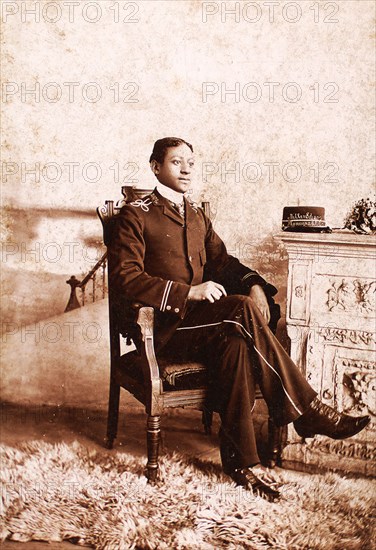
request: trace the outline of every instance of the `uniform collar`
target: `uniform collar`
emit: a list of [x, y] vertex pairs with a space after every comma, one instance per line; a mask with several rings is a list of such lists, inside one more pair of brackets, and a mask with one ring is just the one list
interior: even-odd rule
[[159, 193], [162, 196], [168, 200], [176, 204], [182, 204], [184, 201], [184, 194], [176, 191], [158, 182], [156, 189]]
[[[172, 204], [170, 200], [165, 197], [161, 195], [156, 187], [152, 192], [149, 197], [154, 205], [163, 208], [163, 214], [172, 219], [184, 227], [185, 223], [184, 220]], [[187, 200], [183, 198], [185, 204], [187, 204]]]

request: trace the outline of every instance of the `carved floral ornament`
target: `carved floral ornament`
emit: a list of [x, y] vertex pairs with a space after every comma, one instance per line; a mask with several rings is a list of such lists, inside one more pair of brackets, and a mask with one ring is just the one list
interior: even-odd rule
[[322, 437], [317, 436], [304, 444], [312, 450], [314, 449], [325, 454], [336, 455], [357, 459], [374, 461], [376, 458], [376, 450], [374, 445], [361, 442], [341, 441], [332, 441]]
[[142, 337], [144, 341], [145, 338], [153, 335], [153, 331], [154, 313], [153, 308], [147, 307], [143, 307], [139, 310], [137, 322], [141, 329]]
[[376, 285], [376, 281], [356, 279], [348, 279], [342, 278], [340, 281], [336, 280], [330, 280], [331, 286], [327, 289], [326, 293], [328, 297], [326, 303], [329, 311], [340, 311], [349, 312], [354, 311], [363, 314], [375, 311]]
[[115, 205], [114, 201], [106, 201], [104, 205], [100, 206], [97, 210], [101, 220], [106, 223], [114, 216], [118, 214], [120, 210], [126, 203], [126, 199], [119, 199]]
[[344, 344], [364, 344], [367, 346], [369, 346], [376, 343], [376, 334], [372, 332], [368, 331], [345, 329], [330, 327], [319, 327], [319, 334], [325, 341], [334, 342], [338, 342]]
[[297, 285], [295, 288], [295, 296], [298, 298], [302, 298], [304, 295], [304, 289], [302, 285]]
[[356, 364], [356, 369], [354, 370], [350, 368], [343, 373], [343, 385], [349, 395], [350, 401], [349, 406], [344, 409], [345, 412], [349, 411], [362, 413], [367, 412], [376, 417], [376, 379], [375, 364], [370, 362], [344, 361], [344, 367], [354, 367]]

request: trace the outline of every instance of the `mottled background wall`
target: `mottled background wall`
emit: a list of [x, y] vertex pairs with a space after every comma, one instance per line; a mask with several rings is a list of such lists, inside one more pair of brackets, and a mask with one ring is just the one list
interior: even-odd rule
[[374, 181], [374, 3], [370, 1], [231, 2], [171, 1], [59, 1], [4, 1], [2, 5], [3, 37], [2, 104], [4, 133], [2, 167], [3, 203], [3, 284], [2, 295], [6, 358], [4, 362], [5, 398], [12, 399], [11, 382], [21, 379], [31, 401], [74, 402], [71, 392], [53, 388], [44, 375], [53, 366], [58, 388], [87, 383], [86, 365], [98, 362], [89, 379], [96, 390], [87, 401], [105, 401], [105, 395], [97, 381], [106, 379], [106, 322], [102, 318], [104, 355], [97, 360], [92, 345], [89, 356], [76, 357], [74, 350], [82, 341], [47, 338], [28, 331], [28, 326], [51, 317], [61, 327], [66, 319], [62, 314], [69, 295], [67, 276], [87, 273], [101, 252], [101, 229], [93, 210], [107, 198], [118, 198], [122, 184], [153, 188], [154, 181], [147, 162], [154, 140], [165, 135], [180, 136], [193, 143], [198, 158], [194, 197], [211, 201], [215, 227], [228, 245], [228, 249], [280, 287], [279, 299], [283, 304], [286, 281], [286, 262], [282, 246], [273, 237], [280, 229], [283, 206], [300, 204], [325, 206], [328, 224], [339, 228], [352, 202], [372, 194]]

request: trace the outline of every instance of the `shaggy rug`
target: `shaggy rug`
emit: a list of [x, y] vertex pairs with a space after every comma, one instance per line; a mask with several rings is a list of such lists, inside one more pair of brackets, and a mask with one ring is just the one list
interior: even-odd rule
[[144, 460], [122, 452], [89, 449], [79, 444], [52, 444], [36, 441], [15, 447], [1, 446], [2, 508], [2, 523], [1, 540], [29, 541], [36, 540], [53, 542], [67, 540], [79, 545], [108, 550], [130, 549], [187, 550], [247, 549], [310, 550], [370, 550], [373, 546], [372, 530], [375, 499], [374, 482], [363, 479], [346, 479], [334, 474], [310, 475], [280, 470], [274, 474], [283, 485], [281, 501], [271, 504], [236, 485], [222, 474], [218, 465], [173, 454], [161, 456], [161, 481], [155, 486], [148, 485], [144, 476]]

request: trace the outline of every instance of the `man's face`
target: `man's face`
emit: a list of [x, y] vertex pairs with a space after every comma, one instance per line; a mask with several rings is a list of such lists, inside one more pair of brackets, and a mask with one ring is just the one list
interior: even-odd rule
[[177, 192], [184, 193], [190, 188], [191, 182], [191, 176], [194, 166], [194, 159], [193, 154], [189, 147], [185, 144], [180, 145], [175, 147], [171, 147], [167, 149], [164, 160], [162, 164], [155, 162], [153, 166], [153, 170], [159, 182]]

